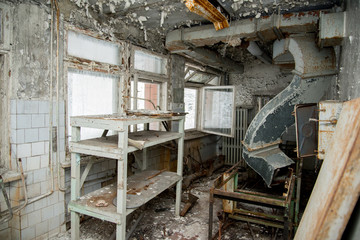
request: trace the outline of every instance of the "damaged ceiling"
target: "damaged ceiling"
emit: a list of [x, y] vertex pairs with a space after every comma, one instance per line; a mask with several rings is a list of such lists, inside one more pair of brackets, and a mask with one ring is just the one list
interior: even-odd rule
[[[68, 0], [61, 0], [59, 3], [60, 9], [66, 21], [73, 23], [81, 28], [96, 29], [104, 35], [116, 39], [127, 40], [136, 45], [142, 46], [160, 53], [166, 53], [165, 41], [167, 34], [177, 29], [186, 29], [202, 25], [212, 25], [210, 21], [192, 12], [185, 6], [185, 0]], [[209, 0], [222, 14], [226, 16], [231, 27], [232, 23], [239, 20], [255, 18], [255, 19], [264, 18], [273, 14], [285, 14], [295, 12], [330, 9], [341, 5], [341, 0]], [[203, 46], [206, 50], [206, 54], [205, 58], [224, 58], [223, 62], [227, 62], [233, 64], [251, 61], [255, 59], [247, 50], [247, 46], [246, 42], [241, 43], [240, 39], [233, 39], [232, 43], [220, 41]], [[272, 41], [259, 41], [259, 46], [267, 55], [271, 56], [271, 49]], [[44, 5], [50, 5], [51, 0], [33, 0], [31, 1]], [[26, 1], [24, 0], [10, 0], [15, 3]], [[186, 55], [196, 59], [194, 53], [193, 56]], [[159, 39], [161, 39], [162, 44], [159, 44]], [[228, 70], [221, 67], [220, 70]]]

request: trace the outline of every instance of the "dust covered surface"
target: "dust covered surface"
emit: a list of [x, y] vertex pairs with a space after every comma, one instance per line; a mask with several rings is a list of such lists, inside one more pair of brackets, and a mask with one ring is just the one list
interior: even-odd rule
[[[156, 239], [179, 240], [200, 240], [208, 238], [208, 223], [209, 201], [209, 190], [213, 180], [219, 175], [215, 173], [212, 177], [196, 180], [191, 187], [191, 193], [200, 198], [184, 217], [174, 217], [175, 207], [175, 193], [171, 188], [152, 200], [143, 208], [139, 209], [129, 216], [127, 227], [129, 230], [138, 217], [143, 213], [143, 217], [129, 239], [136, 240], [152, 240]], [[235, 221], [222, 231], [222, 239], [262, 239], [266, 240], [274, 237], [276, 230], [272, 228], [254, 224], [249, 224], [253, 233], [253, 237], [246, 222]], [[116, 224], [93, 218], [82, 222], [80, 229], [80, 239], [95, 240], [109, 239], [116, 228]], [[219, 226], [218, 213], [221, 212], [222, 202], [220, 199], [215, 199], [214, 207], [213, 226], [213, 236], [218, 230]], [[67, 239], [71, 239], [71, 229], [66, 232], [59, 234], [55, 237], [50, 240]], [[281, 231], [278, 231], [277, 238], [281, 238]]]

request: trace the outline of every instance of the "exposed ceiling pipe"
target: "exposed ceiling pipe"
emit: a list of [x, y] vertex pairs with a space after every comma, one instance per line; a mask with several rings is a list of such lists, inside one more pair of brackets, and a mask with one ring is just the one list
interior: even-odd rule
[[220, 42], [226, 43], [232, 39], [241, 39], [247, 41], [257, 41], [270, 42], [278, 39], [279, 33], [288, 36], [292, 34], [316, 32], [318, 31], [318, 24], [320, 11], [311, 11], [307, 12], [303, 12], [290, 14], [264, 16], [258, 19], [254, 18], [241, 20], [232, 22], [231, 26], [221, 31], [215, 31], [211, 25], [205, 25], [184, 29], [179, 29], [169, 32], [166, 37], [166, 47], [169, 51], [173, 52], [185, 50], [189, 48], [189, 46], [196, 47], [210, 46]]
[[[336, 74], [335, 56], [333, 48], [324, 48], [320, 50], [316, 45], [314, 36], [304, 36], [280, 40], [278, 44], [274, 44], [274, 57], [277, 57], [279, 52], [286, 54], [288, 50], [293, 56], [295, 63], [294, 77], [289, 86], [276, 96], [260, 110], [251, 123], [246, 133], [244, 141], [244, 146], [243, 157], [247, 164], [255, 170], [264, 180], [269, 187], [275, 175], [278, 170], [290, 165], [294, 162], [280, 150], [281, 137], [288, 127], [294, 124], [294, 118], [291, 113], [292, 113], [296, 104], [318, 102], [324, 95], [330, 85], [329, 79], [323, 76]], [[280, 51], [275, 46], [284, 46], [287, 51]]]
[[272, 64], [272, 61], [270, 57], [264, 52], [263, 51], [258, 45], [255, 41], [251, 41], [250, 43], [249, 41], [249, 47], [248, 45], [247, 49], [252, 55], [256, 57], [264, 63], [268, 64]]

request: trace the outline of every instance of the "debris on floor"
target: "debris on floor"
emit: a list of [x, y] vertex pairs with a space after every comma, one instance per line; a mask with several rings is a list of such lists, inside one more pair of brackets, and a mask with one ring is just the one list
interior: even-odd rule
[[[193, 196], [198, 199], [188, 211], [184, 217], [174, 217], [175, 207], [175, 194], [169, 189], [152, 200], [144, 207], [134, 212], [127, 225], [129, 229], [135, 224], [138, 217], [144, 214], [129, 238], [131, 240], [152, 240], [156, 239], [177, 240], [199, 240], [208, 239], [208, 223], [209, 201], [209, 190], [212, 182], [221, 172], [210, 177], [199, 179], [193, 182], [190, 191]], [[225, 222], [221, 234], [221, 239], [231, 240], [236, 239], [246, 240], [247, 239], [256, 239], [271, 240], [277, 233], [277, 238], [281, 237], [281, 231], [276, 232], [276, 229], [254, 224], [248, 224], [245, 222], [235, 221], [231, 223]], [[80, 239], [95, 240], [108, 240], [116, 229], [116, 225], [108, 222], [93, 218], [82, 222], [80, 228]], [[218, 232], [219, 224], [218, 213], [222, 213], [222, 201], [217, 198], [214, 204], [213, 231], [213, 239], [219, 239], [214, 234]], [[64, 240], [71, 239], [71, 232], [70, 229], [66, 232], [58, 235], [50, 240]], [[183, 210], [187, 203], [182, 202], [181, 209]]]

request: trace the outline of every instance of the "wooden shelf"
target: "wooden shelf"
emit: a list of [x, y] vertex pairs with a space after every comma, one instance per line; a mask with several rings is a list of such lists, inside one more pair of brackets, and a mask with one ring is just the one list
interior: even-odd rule
[[[156, 116], [127, 116], [123, 114], [71, 117], [70, 121], [72, 128], [72, 141], [70, 142], [71, 160], [71, 200], [69, 204], [69, 209], [71, 212], [71, 219], [72, 239], [79, 239], [80, 214], [84, 214], [104, 220], [116, 223], [116, 238], [120, 240], [125, 240], [126, 236], [126, 215], [143, 205], [156, 196], [168, 188], [176, 184], [175, 216], [180, 216], [181, 187], [183, 163], [184, 137], [184, 124], [185, 116], [174, 113], [167, 113]], [[147, 153], [146, 148], [177, 139], [177, 173], [171, 172], [146, 171], [127, 177], [128, 160], [127, 162], [128, 153], [139, 150], [128, 143], [128, 139], [139, 141], [144, 141], [141, 169], [145, 170], [147, 166]], [[100, 189], [82, 196], [80, 190], [84, 181], [93, 165], [94, 161], [90, 160], [82, 174], [80, 170], [82, 159], [80, 154], [116, 159], [117, 161], [117, 183]], [[178, 121], [178, 130], [174, 132], [160, 131], [144, 131], [129, 133], [129, 126], [136, 124], [144, 124], [164, 121]], [[81, 128], [87, 128], [85, 127], [116, 131], [116, 135], [85, 140], [81, 140]], [[107, 206], [98, 206], [100, 200]], [[113, 205], [115, 197], [115, 202], [118, 206]], [[125, 185], [128, 189], [123, 189]]]
[[[127, 199], [127, 215], [134, 211], [137, 208], [143, 205], [165, 190], [172, 186], [178, 181], [182, 179], [182, 177], [173, 172], [167, 172], [169, 171], [162, 172], [156, 176], [154, 175], [160, 172], [155, 170], [153, 171], [146, 171], [133, 175], [128, 178]], [[112, 184], [85, 195], [74, 201], [70, 201], [69, 208], [72, 211], [102, 219], [115, 223], [121, 224], [121, 214], [117, 213], [117, 209], [113, 202], [117, 194], [116, 185]], [[105, 207], [97, 207], [96, 205], [99, 200], [104, 200], [108, 205]], [[152, 176], [154, 177], [147, 179]]]
[[[110, 158], [119, 159], [123, 153], [123, 149], [118, 148], [118, 138], [117, 134], [112, 136], [84, 140], [77, 142], [70, 142], [70, 151], [74, 153], [78, 153]], [[134, 140], [145, 141], [144, 149], [145, 148], [149, 147], [163, 143], [180, 138], [182, 135], [176, 132], [154, 131], [139, 131], [141, 132], [129, 133], [129, 138]], [[128, 153], [133, 152], [138, 150], [136, 147], [129, 145], [127, 149], [125, 149]]]

